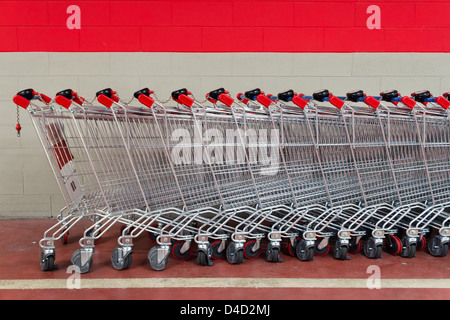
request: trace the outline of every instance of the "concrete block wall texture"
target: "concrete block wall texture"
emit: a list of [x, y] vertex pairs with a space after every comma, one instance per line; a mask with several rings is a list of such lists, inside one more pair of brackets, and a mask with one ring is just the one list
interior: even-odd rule
[[[71, 88], [90, 100], [98, 89], [113, 87], [125, 101], [130, 100], [133, 92], [146, 86], [155, 91], [161, 100], [166, 100], [172, 90], [187, 87], [200, 101], [208, 91], [224, 86], [234, 95], [241, 91], [258, 87], [271, 94], [290, 88], [306, 94], [325, 87], [339, 95], [355, 89], [363, 89], [369, 94], [377, 94], [383, 90], [394, 88], [405, 94], [426, 88], [436, 95], [450, 90], [450, 25], [448, 0], [413, 1], [399, 0], [358, 1], [354, 0], [271, 0], [230, 0], [140, 0], [60, 1], [28, 0], [8, 1], [0, 0], [0, 109], [3, 113], [0, 119], [0, 218], [55, 217], [64, 205], [49, 165], [27, 113], [20, 109], [22, 130], [20, 139], [15, 135], [16, 108], [12, 101], [12, 96], [20, 90], [31, 87], [52, 97], [59, 90]], [[370, 16], [366, 9], [375, 3], [381, 10], [381, 29], [369, 29], [366, 24]], [[71, 15], [67, 10], [73, 4], [80, 8], [80, 29], [68, 29], [68, 20]]]

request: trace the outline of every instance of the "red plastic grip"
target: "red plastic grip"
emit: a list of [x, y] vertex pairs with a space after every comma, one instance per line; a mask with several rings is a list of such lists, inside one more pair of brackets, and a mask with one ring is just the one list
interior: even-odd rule
[[267, 108], [271, 105], [272, 101], [270, 98], [262, 94], [261, 94], [257, 96], [257, 101], [263, 105]]
[[292, 98], [292, 102], [296, 105], [303, 109], [304, 109], [307, 104], [308, 104], [308, 100], [305, 99], [300, 96], [295, 96]]
[[345, 103], [344, 101], [339, 98], [335, 96], [331, 96], [329, 99], [329, 102], [334, 106], [339, 109], [343, 108], [342, 107]]
[[105, 95], [102, 94], [97, 97], [98, 102], [109, 108], [114, 104], [114, 100], [110, 98]]
[[405, 96], [401, 98], [401, 102], [405, 105], [412, 110], [416, 105], [416, 101], [415, 101], [411, 98], [407, 96]]
[[30, 103], [31, 102], [27, 99], [19, 95], [15, 95], [13, 98], [13, 102], [21, 107], [25, 109], [27, 109]]
[[182, 104], [190, 108], [193, 104], [195, 100], [183, 94], [180, 94], [178, 97], [178, 101]]
[[51, 102], [51, 98], [50, 98], [47, 96], [43, 94], [40, 94], [41, 99], [47, 104], [49, 104]]
[[436, 103], [437, 103], [443, 108], [446, 110], [450, 107], [450, 101], [441, 96], [435, 98]]
[[380, 101], [371, 96], [367, 96], [364, 100], [365, 103], [370, 106], [374, 109], [377, 109], [381, 103]]
[[218, 98], [219, 100], [220, 101], [229, 107], [233, 104], [234, 100], [231, 96], [221, 93], [223, 94], [220, 94]]
[[142, 95], [139, 95], [138, 100], [143, 104], [149, 108], [151, 108], [154, 102], [154, 99], [144, 94], [140, 94]]
[[67, 109], [71, 106], [72, 102], [72, 100], [70, 100], [63, 96], [59, 95], [58, 94], [55, 98], [55, 102], [63, 107]]

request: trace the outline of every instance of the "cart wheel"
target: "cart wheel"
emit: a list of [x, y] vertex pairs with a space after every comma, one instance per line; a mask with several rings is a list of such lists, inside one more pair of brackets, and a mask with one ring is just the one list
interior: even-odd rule
[[[92, 229], [90, 230], [86, 233], [86, 237], [93, 237], [94, 230]], [[97, 237], [99, 238], [95, 238], [94, 242], [94, 246], [95, 245], [99, 244], [102, 237]]]
[[132, 252], [129, 252], [126, 256], [119, 260], [119, 256], [121, 256], [124, 254], [120, 254], [120, 251], [124, 251], [122, 247], [116, 247], [113, 251], [111, 258], [111, 261], [115, 269], [120, 270], [128, 269], [132, 262]]
[[435, 257], [444, 257], [447, 255], [448, 251], [448, 242], [443, 243], [441, 237], [442, 236], [434, 236], [429, 240], [428, 245], [428, 250], [431, 255]]
[[164, 270], [168, 262], [169, 255], [167, 254], [162, 261], [158, 262], [158, 256], [157, 251], [160, 246], [156, 246], [151, 248], [147, 256], [151, 267], [155, 270], [158, 271]]
[[51, 271], [57, 269], [57, 267], [54, 262], [55, 262], [55, 255], [53, 254], [44, 255], [44, 252], [41, 252], [40, 259], [40, 266], [42, 271]]
[[66, 245], [68, 242], [69, 234], [68, 230], [67, 232], [65, 232], [63, 236], [61, 238], [62, 244]]
[[296, 247], [296, 254], [297, 258], [301, 261], [308, 261], [313, 260], [314, 256], [314, 246], [308, 246], [306, 241], [303, 239], [299, 241]]
[[243, 255], [244, 257], [243, 250], [244, 249], [237, 249], [237, 244], [234, 242], [230, 242], [226, 250], [226, 254], [227, 260], [230, 264], [238, 264], [243, 262], [244, 260]]
[[244, 251], [245, 250], [241, 249], [237, 251], [237, 258], [238, 264], [240, 264], [244, 262]]
[[197, 262], [199, 265], [206, 266], [207, 264], [206, 259], [207, 261], [206, 253], [203, 251], [199, 251], [197, 254]]
[[351, 254], [356, 254], [360, 252], [362, 246], [361, 241], [356, 238], [352, 238], [350, 241], [347, 251]]
[[296, 257], [296, 247], [298, 243], [298, 241], [302, 238], [298, 237], [294, 240], [294, 243], [292, 244], [289, 238], [287, 245], [287, 250], [290, 255], [294, 257]]
[[92, 266], [93, 256], [92, 254], [87, 261], [83, 266], [81, 262], [81, 258], [83, 251], [86, 249], [77, 249], [72, 255], [71, 260], [72, 264], [78, 267], [79, 269], [79, 273], [83, 274], [88, 272], [91, 266]]
[[276, 263], [278, 262], [282, 262], [282, 260], [280, 257], [280, 250], [279, 246], [275, 246], [271, 244], [273, 243], [269, 243], [267, 247], [266, 258], [267, 261], [270, 262]]
[[314, 255], [317, 256], [325, 256], [329, 253], [330, 249], [330, 246], [328, 242], [327, 245], [321, 249], [318, 248], [318, 247], [322, 240], [321, 239], [317, 239], [315, 242], [314, 251]]
[[421, 239], [417, 242], [417, 246], [416, 251], [420, 251], [424, 249], [426, 246], [426, 240], [424, 236], [422, 234], [420, 238]]
[[372, 259], [377, 259], [381, 257], [382, 247], [381, 245], [377, 245], [374, 238], [373, 237], [369, 237], [366, 241], [364, 247], [364, 253], [367, 258]]
[[386, 241], [386, 245], [385, 250], [390, 254], [395, 256], [396, 255], [400, 254], [400, 253], [402, 249], [402, 245], [400, 239], [396, 236], [391, 235], [387, 237]]
[[224, 258], [226, 253], [226, 249], [221, 249], [223, 250], [219, 251], [222, 244], [222, 240], [217, 240], [211, 243], [212, 249], [212, 255], [211, 257], [215, 260], [220, 260]]
[[211, 245], [208, 245], [207, 253], [204, 249], [200, 249], [197, 254], [197, 263], [203, 266], [212, 266], [213, 264], [210, 258], [212, 253], [212, 249]]
[[411, 243], [408, 241], [408, 237], [403, 237], [401, 241], [402, 245], [402, 249], [400, 253], [400, 256], [406, 258], [410, 258], [415, 257], [417, 245], [417, 243]]
[[339, 239], [335, 244], [335, 247], [333, 253], [334, 258], [338, 260], [349, 260], [349, 257], [347, 256], [348, 250], [348, 246], [346, 245], [342, 245]]
[[255, 259], [260, 255], [261, 251], [261, 249], [259, 248], [255, 251], [252, 250], [256, 243], [256, 240], [250, 240], [246, 242], [244, 246], [244, 250], [243, 250], [245, 258], [250, 259], [250, 260]]
[[172, 248], [172, 254], [176, 260], [185, 261], [190, 258], [192, 254], [192, 249], [190, 245], [188, 249], [185, 252], [181, 253], [181, 249], [182, 249], [185, 243], [185, 241], [179, 241], [175, 243]]

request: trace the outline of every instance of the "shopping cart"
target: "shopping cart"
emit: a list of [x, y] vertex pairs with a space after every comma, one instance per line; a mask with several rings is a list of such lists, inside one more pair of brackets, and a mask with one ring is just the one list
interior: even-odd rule
[[234, 100], [224, 88], [208, 92], [206, 101], [198, 102], [187, 89], [174, 90], [170, 96], [177, 105], [159, 101], [148, 87], [138, 91], [130, 102], [123, 102], [114, 91], [108, 88], [97, 92], [95, 100], [88, 102], [70, 89], [59, 92], [53, 100], [31, 89], [18, 92], [13, 101], [28, 110], [66, 204], [56, 224], [46, 231], [41, 242], [41, 269], [55, 269], [55, 240], [67, 241], [69, 230], [83, 218], [94, 222], [85, 231], [71, 260], [84, 273], [91, 268], [96, 242], [117, 223], [123, 226], [111, 259], [114, 268], [121, 270], [131, 267], [134, 239], [146, 232], [158, 243], [147, 254], [152, 269], [164, 270], [171, 252], [176, 259], [185, 260], [191, 256], [193, 243], [197, 244], [197, 262], [202, 265], [213, 265], [212, 260], [226, 257], [229, 263], [236, 264], [260, 256], [262, 241], [267, 238], [266, 261], [280, 262], [281, 241], [287, 238], [288, 252], [304, 262], [328, 253], [331, 239], [335, 240], [333, 254], [336, 259], [348, 259], [347, 253], [358, 252], [363, 238], [365, 256], [379, 259], [384, 240], [388, 252], [406, 257], [414, 257], [416, 248], [424, 246], [423, 236], [431, 228], [440, 231], [429, 244], [430, 254], [443, 257], [448, 252], [449, 219], [448, 132], [448, 96], [434, 98], [427, 92], [416, 93], [409, 97], [400, 97], [397, 91], [383, 92], [380, 97], [366, 96], [361, 90], [350, 92], [344, 97], [336, 97], [327, 90], [320, 90], [309, 96], [288, 91], [272, 96], [256, 89], [240, 94]]

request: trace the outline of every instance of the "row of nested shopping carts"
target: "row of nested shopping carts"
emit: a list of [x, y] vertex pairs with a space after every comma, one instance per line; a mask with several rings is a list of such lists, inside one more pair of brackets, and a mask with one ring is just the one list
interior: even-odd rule
[[369, 96], [360, 90], [347, 93], [345, 97], [339, 97], [324, 89], [307, 96], [290, 90], [274, 96], [257, 89], [238, 94], [236, 99], [222, 88], [209, 92], [204, 101], [199, 101], [186, 89], [175, 90], [167, 101], [162, 101], [148, 88], [137, 91], [131, 101], [124, 101], [110, 88], [98, 92], [91, 102], [69, 89], [59, 92], [54, 99], [30, 89], [19, 92], [12, 100], [28, 111], [66, 204], [54, 225], [47, 230], [39, 243], [41, 248], [40, 263], [43, 271], [55, 269], [55, 241], [67, 242], [69, 232], [82, 218], [93, 221], [84, 232], [71, 259], [83, 274], [92, 266], [95, 244], [113, 226], [123, 226], [111, 258], [112, 264], [118, 271], [130, 267], [132, 261], [133, 241], [142, 234], [148, 234], [156, 243], [147, 254], [152, 269], [164, 270], [171, 253], [178, 260], [187, 260], [195, 249], [199, 265], [213, 265], [212, 260], [225, 258], [231, 265], [258, 257], [263, 250], [268, 262], [281, 262], [281, 250], [305, 262], [330, 252], [338, 260], [349, 260], [348, 254], [362, 251], [367, 258], [380, 258], [383, 250], [404, 257], [415, 257], [416, 251], [425, 248], [435, 257], [446, 257], [450, 233], [450, 93], [435, 97], [428, 91], [415, 92], [410, 96], [402, 96], [395, 90], [386, 91], [377, 96]]

